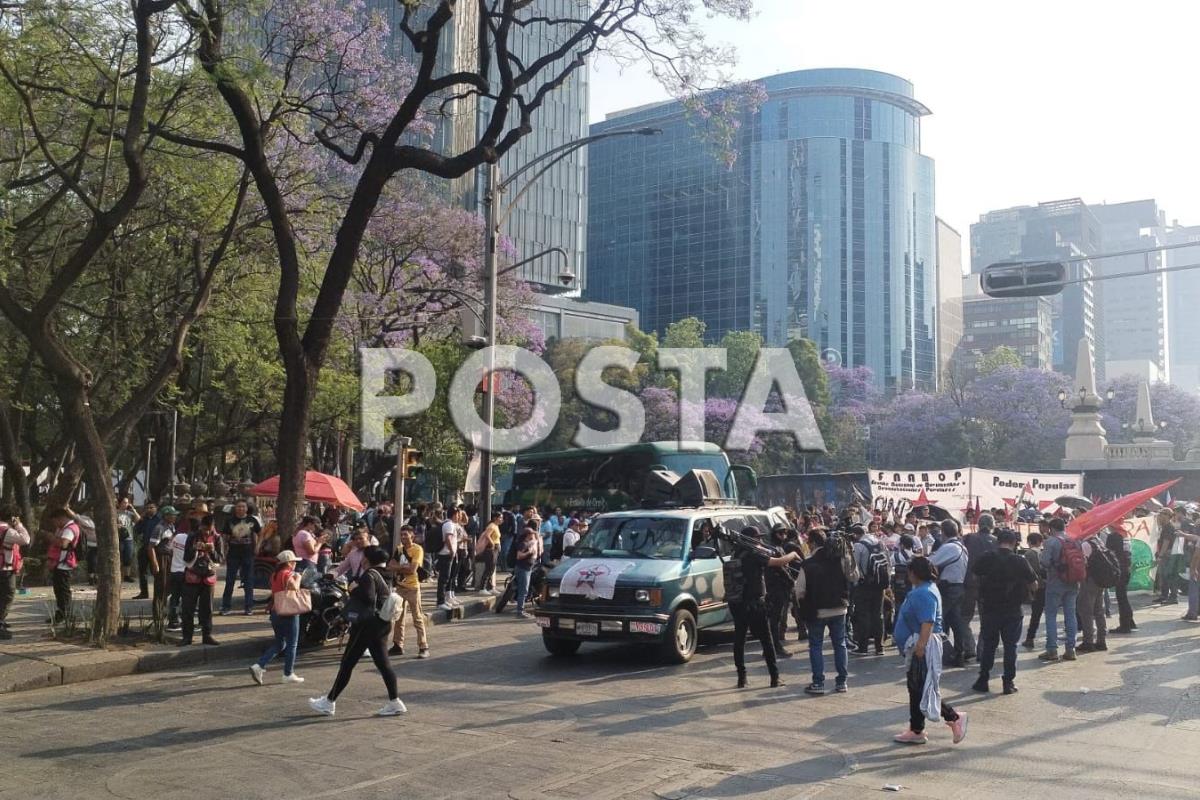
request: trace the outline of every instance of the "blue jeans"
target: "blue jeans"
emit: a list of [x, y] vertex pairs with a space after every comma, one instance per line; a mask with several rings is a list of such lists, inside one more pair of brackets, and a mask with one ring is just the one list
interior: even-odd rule
[[226, 581], [222, 596], [221, 611], [228, 612], [231, 608], [233, 594], [236, 583], [240, 579], [244, 587], [244, 609], [247, 613], [252, 611], [254, 602], [253, 571], [254, 557], [252, 553], [248, 553], [243, 556], [230, 555], [227, 560]]
[[516, 604], [518, 614], [523, 613], [530, 585], [531, 573], [531, 568], [525, 567], [517, 566], [514, 572], [514, 577], [516, 581]]
[[274, 635], [274, 639], [257, 663], [261, 667], [265, 669], [271, 661], [281, 654], [284, 658], [284, 675], [293, 675], [300, 629], [300, 616], [279, 616], [272, 610], [270, 617]]
[[828, 629], [833, 646], [835, 668], [837, 673], [837, 685], [845, 685], [848, 672], [847, 662], [846, 619], [844, 614], [836, 617], [812, 620], [808, 621], [808, 643], [813, 683], [824, 684], [825, 678], [823, 649], [825, 628]]
[[1058, 641], [1057, 617], [1060, 606], [1064, 616], [1065, 638], [1064, 645], [1066, 650], [1074, 651], [1077, 634], [1077, 609], [1078, 585], [1055, 581], [1047, 584], [1045, 602], [1045, 630], [1047, 651], [1057, 651]]

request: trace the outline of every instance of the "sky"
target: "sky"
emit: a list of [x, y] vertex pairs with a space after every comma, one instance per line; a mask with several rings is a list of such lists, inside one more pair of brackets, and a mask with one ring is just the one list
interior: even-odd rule
[[[711, 39], [734, 45], [740, 56], [732, 77], [743, 80], [805, 68], [848, 67], [874, 69], [899, 75], [914, 83], [916, 97], [933, 111], [922, 123], [922, 152], [935, 160], [937, 213], [964, 236], [964, 268], [968, 268], [969, 225], [987, 210], [1074, 197], [1093, 203], [1155, 198], [1171, 222], [1200, 225], [1200, 112], [1195, 85], [1200, 73], [1200, 4], [1189, 0], [1010, 0], [990, 3], [938, 0], [756, 0], [757, 15], [750, 23], [705, 20]], [[663, 89], [636, 65], [623, 68], [599, 60], [591, 66], [591, 120], [601, 120], [610, 112], [667, 98]]]

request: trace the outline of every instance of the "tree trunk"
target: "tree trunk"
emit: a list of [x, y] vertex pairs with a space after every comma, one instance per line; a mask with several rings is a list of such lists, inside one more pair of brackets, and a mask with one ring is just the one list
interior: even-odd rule
[[281, 536], [288, 537], [295, 531], [298, 523], [298, 509], [303, 500], [304, 477], [307, 468], [308, 442], [307, 435], [311, 421], [312, 399], [309, 387], [315, 385], [315, 376], [317, 369], [306, 364], [303, 369], [288, 369], [276, 452], [280, 479], [276, 515]]
[[29, 483], [22, 464], [7, 401], [0, 401], [0, 460], [4, 464], [6, 476], [5, 486], [6, 494], [10, 487], [22, 519], [29, 525], [34, 525], [33, 509], [29, 489]]
[[115, 498], [110, 469], [103, 441], [97, 429], [85, 392], [79, 386], [59, 380], [59, 394], [71, 428], [77, 451], [76, 463], [82, 463], [91, 497], [91, 515], [96, 527], [97, 543], [97, 593], [94, 611], [92, 638], [95, 643], [102, 646], [118, 631], [121, 611], [121, 581], [118, 536], [115, 509]]
[[68, 506], [78, 486], [84, 470], [82, 459], [72, 457], [68, 459], [61, 472], [54, 481], [52, 487], [47, 494], [43, 508], [43, 515], [38, 528], [43, 531], [49, 531], [52, 527], [52, 523], [44, 516], [46, 512], [61, 507]]

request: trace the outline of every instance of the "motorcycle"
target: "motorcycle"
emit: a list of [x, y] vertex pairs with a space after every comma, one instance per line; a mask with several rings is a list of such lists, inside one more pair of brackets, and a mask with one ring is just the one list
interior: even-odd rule
[[349, 593], [345, 579], [323, 574], [309, 588], [312, 598], [312, 610], [301, 618], [301, 641], [310, 645], [319, 645], [342, 637], [348, 628], [343, 612]]
[[[545, 583], [548, 571], [545, 565], [539, 563], [531, 570], [529, 588], [526, 602], [535, 607], [540, 603], [542, 588]], [[502, 613], [508, 604], [516, 599], [516, 582], [515, 575], [510, 575], [506, 581], [503, 593], [497, 598], [494, 608], [496, 614]]]

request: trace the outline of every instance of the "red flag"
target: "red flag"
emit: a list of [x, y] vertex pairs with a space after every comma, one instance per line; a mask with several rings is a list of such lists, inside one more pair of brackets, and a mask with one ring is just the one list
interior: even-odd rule
[[1123, 518], [1140, 505], [1177, 483], [1182, 479], [1177, 479], [1137, 492], [1132, 493], [1112, 501], [1099, 505], [1070, 521], [1067, 526], [1067, 535], [1074, 539], [1085, 539]]

